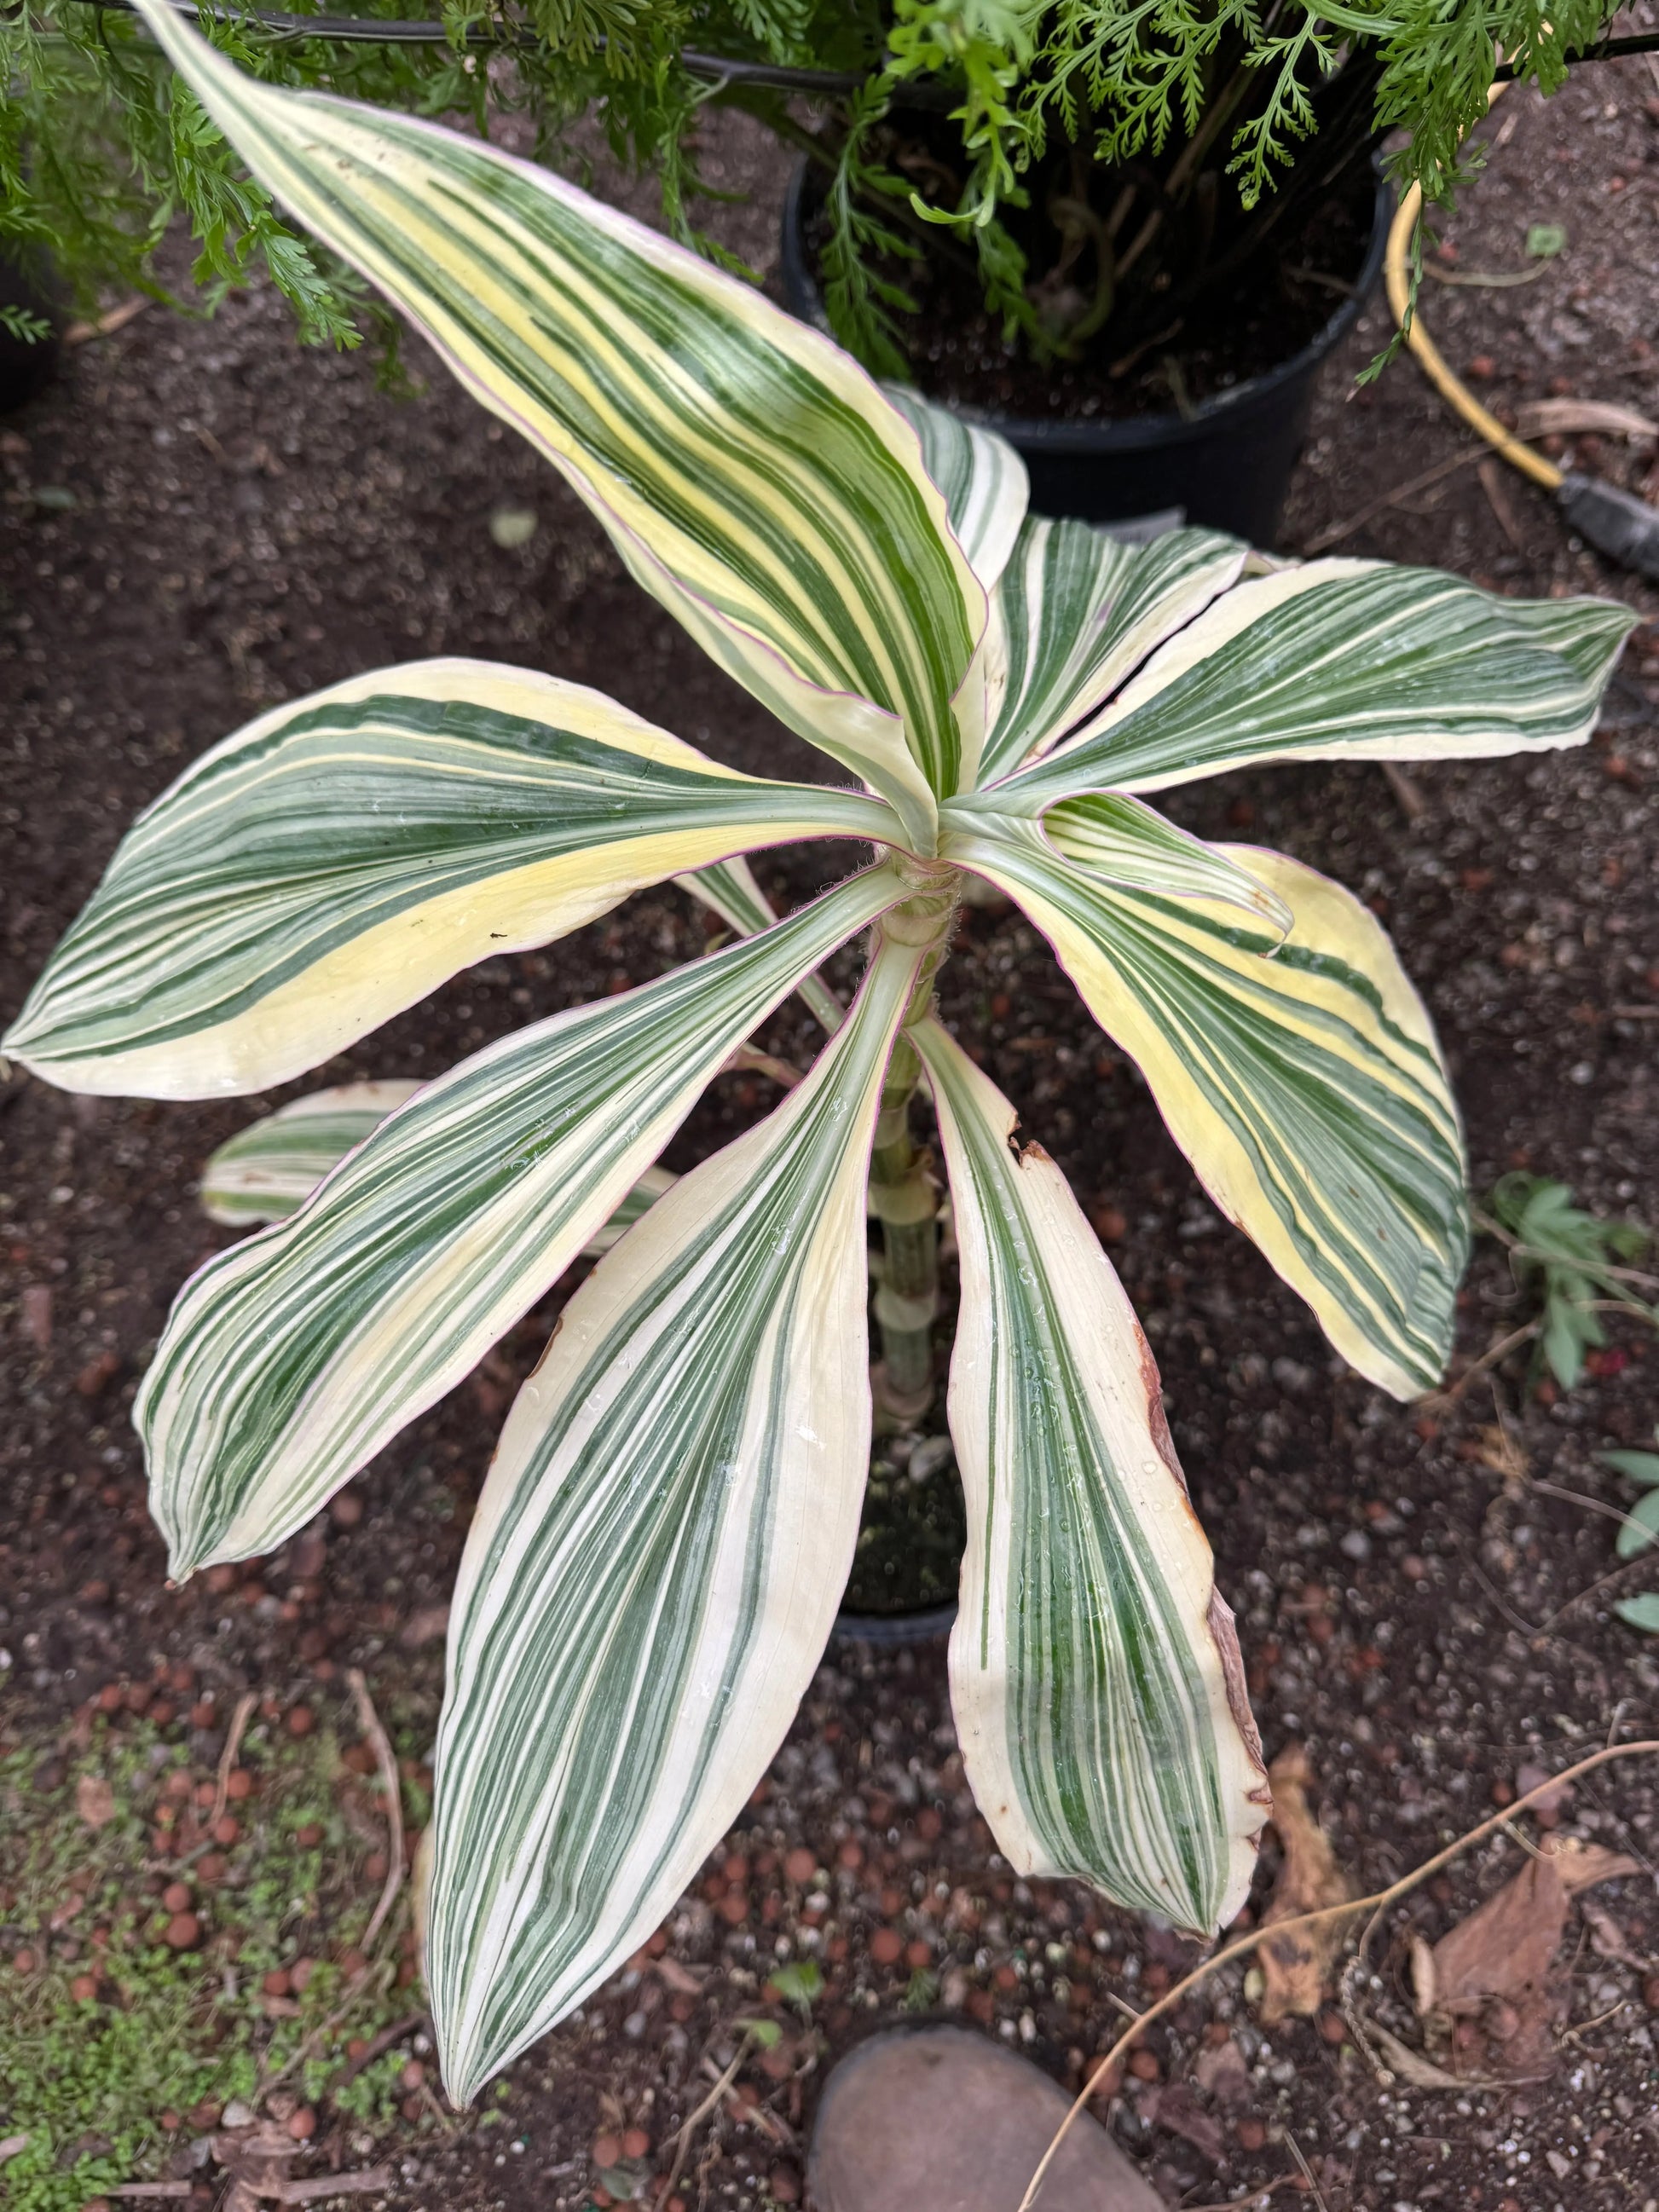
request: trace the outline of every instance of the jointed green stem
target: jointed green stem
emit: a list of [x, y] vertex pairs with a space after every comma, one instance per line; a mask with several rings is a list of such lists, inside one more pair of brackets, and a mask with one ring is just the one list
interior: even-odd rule
[[[929, 1155], [914, 1146], [909, 1107], [920, 1079], [921, 1061], [903, 1030], [891, 1055], [882, 1095], [871, 1166], [870, 1206], [883, 1228], [884, 1267], [873, 1304], [883, 1352], [875, 1378], [878, 1411], [907, 1425], [925, 1414], [934, 1395], [933, 1328], [939, 1305], [937, 1214], [939, 1193]], [[927, 948], [905, 1028], [932, 1007], [933, 979], [947, 949], [960, 881], [955, 870], [914, 862], [917, 892], [879, 925], [889, 934]]]

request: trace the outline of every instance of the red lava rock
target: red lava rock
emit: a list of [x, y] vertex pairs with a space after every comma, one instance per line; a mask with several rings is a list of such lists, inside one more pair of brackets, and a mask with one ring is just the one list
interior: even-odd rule
[[966, 2008], [969, 2015], [982, 2025], [988, 2027], [994, 2020], [995, 2008], [993, 1996], [989, 1990], [975, 1990], [969, 1992]]
[[650, 2137], [644, 2130], [635, 2127], [625, 2131], [622, 2138], [622, 2151], [624, 2157], [631, 2160], [643, 2160], [648, 2155], [651, 2148]]
[[194, 1911], [176, 1911], [168, 1921], [162, 1938], [171, 1948], [182, 1951], [195, 1948], [199, 1942], [202, 1932], [201, 1923]]
[[1123, 2075], [1123, 2063], [1119, 2059], [1113, 2061], [1103, 2069], [1091, 2075], [1091, 2096], [1104, 2101], [1118, 2094], [1121, 2087]]
[[311, 1958], [303, 1956], [295, 1960], [289, 1971], [289, 1978], [295, 1995], [302, 1994], [314, 1976], [317, 1962]]
[[295, 1841], [301, 1848], [307, 1849], [313, 1848], [321, 1844], [324, 1839], [325, 1831], [321, 1824], [309, 1821], [295, 1831]]
[[896, 1887], [890, 1886], [882, 1888], [879, 1898], [879, 1906], [883, 1917], [889, 1919], [896, 1918], [903, 1911], [908, 1900], [904, 1893]]
[[196, 1863], [196, 1873], [198, 1881], [212, 1887], [223, 1881], [228, 1870], [228, 1862], [222, 1853], [215, 1852], [206, 1854]]
[[234, 1768], [227, 1778], [225, 1797], [231, 1802], [244, 1802], [254, 1793], [254, 1778], [249, 1771], [242, 1768]]
[[1318, 2015], [1318, 2031], [1323, 2040], [1333, 2046], [1340, 2046], [1346, 2034], [1346, 2023], [1340, 2013], [1327, 2008]]
[[347, 1949], [340, 1955], [339, 1963], [341, 1971], [347, 1979], [354, 1981], [361, 1978], [368, 1970], [368, 1962], [364, 1952], [354, 1947]]
[[943, 1824], [941, 1815], [936, 1808], [929, 1807], [919, 1813], [916, 1819], [916, 1830], [919, 1836], [928, 1841], [937, 1840], [942, 1832]]
[[216, 1717], [216, 1704], [210, 1697], [197, 1702], [191, 1709], [190, 1719], [192, 1729], [206, 1729], [213, 1725]]
[[724, 1862], [722, 1870], [726, 1883], [730, 1886], [738, 1886], [747, 1881], [750, 1871], [749, 1857], [742, 1852], [734, 1852], [728, 1855]]
[[733, 1927], [740, 1925], [749, 1916], [750, 1903], [747, 1892], [738, 1887], [726, 1889], [718, 1902], [717, 1909], [724, 1919]]
[[994, 1970], [993, 1979], [996, 1987], [1006, 1992], [1010, 1992], [1018, 1988], [1019, 1979], [1017, 1971], [1012, 1964], [1004, 1963]]
[[119, 1684], [107, 1684], [98, 1692], [96, 1702], [98, 1709], [106, 1713], [112, 1713], [120, 1710], [124, 1700], [124, 1691]]
[[286, 1718], [286, 1724], [289, 1734], [297, 1738], [307, 1736], [315, 1726], [315, 1717], [310, 1708], [301, 1705], [290, 1709]]
[[850, 1871], [855, 1871], [863, 1866], [865, 1855], [861, 1846], [856, 1840], [849, 1839], [842, 1844], [837, 1853], [838, 1864]]
[[617, 2136], [603, 2131], [593, 2138], [591, 2146], [591, 2155], [593, 2165], [602, 2170], [615, 2168], [622, 2156], [622, 2145]]
[[241, 1832], [240, 1822], [233, 1815], [225, 1813], [214, 1823], [211, 1832], [214, 1840], [223, 1847], [228, 1848], [239, 1841]]
[[931, 1966], [933, 1956], [931, 1946], [924, 1940], [917, 1938], [906, 1946], [904, 1954], [905, 1963], [914, 1971], [920, 1971]]
[[1132, 2051], [1127, 2061], [1129, 2073], [1136, 2079], [1148, 2082], [1157, 2081], [1160, 2077], [1162, 2071], [1161, 2064], [1155, 2053], [1142, 2046]]
[[35, 1953], [28, 1946], [21, 1947], [13, 1954], [12, 1963], [15, 1972], [25, 1975], [33, 1972], [37, 1963]]
[[361, 1498], [348, 1491], [337, 1494], [331, 1503], [329, 1511], [337, 1526], [349, 1529], [357, 1527], [362, 1520], [364, 1509]]
[[1264, 2147], [1267, 2138], [1266, 2126], [1260, 2119], [1246, 2117], [1235, 2124], [1235, 2135], [1241, 2148], [1249, 2152], [1257, 2152]]
[[420, 2096], [413, 2095], [404, 2100], [399, 2107], [403, 2118], [410, 2123], [417, 2122], [422, 2117], [424, 2108]]
[[781, 2166], [773, 2169], [769, 2182], [770, 2194], [778, 2203], [792, 2204], [799, 2201], [801, 2191], [799, 2177], [793, 2167]]
[[670, 2000], [669, 2009], [672, 2020], [682, 2025], [687, 2022], [694, 2016], [696, 2008], [696, 2001], [690, 1994], [678, 1993]]
[[[817, 1861], [814, 1852], [804, 1846], [797, 1846], [789, 1851], [784, 1862], [784, 1871], [791, 1881], [803, 1887], [811, 1884], [817, 1871]], [[843, 1846], [842, 1864], [848, 1863], [843, 1854], [847, 1847]]]
[[1414, 1582], [1425, 1579], [1428, 1572], [1427, 1563], [1419, 1555], [1407, 1554], [1401, 1559], [1401, 1571], [1407, 1579]]
[[1093, 1209], [1091, 1218], [1097, 1235], [1103, 1243], [1121, 1243], [1127, 1236], [1129, 1225], [1127, 1217], [1120, 1207], [1112, 1203], [1101, 1203]]
[[351, 1771], [365, 1776], [374, 1773], [377, 1763], [374, 1751], [368, 1743], [359, 1741], [347, 1747], [341, 1754], [341, 1763]]
[[261, 1986], [264, 1994], [272, 1996], [285, 1997], [291, 1994], [292, 1985], [290, 1975], [286, 1969], [278, 1968], [268, 1972], [263, 1976]]
[[175, 2133], [182, 2124], [181, 2116], [175, 2111], [169, 2108], [162, 2111], [159, 2116], [158, 2124], [164, 2132]]
[[161, 1894], [161, 1904], [170, 1914], [182, 1914], [189, 1911], [193, 1901], [193, 1893], [189, 1885], [182, 1881], [175, 1881], [166, 1887]]
[[74, 1978], [70, 1984], [70, 1996], [76, 2002], [90, 2002], [96, 1999], [98, 1986], [97, 1978], [91, 1974], [82, 1974]]
[[421, 2060], [410, 2057], [401, 2069], [398, 2078], [400, 2087], [409, 2093], [417, 2091], [425, 2081], [425, 2069]]
[[1472, 358], [1468, 364], [1465, 372], [1466, 379], [1477, 381], [1490, 381], [1496, 374], [1496, 362], [1490, 355], [1481, 354]]
[[369, 1881], [384, 1881], [388, 1872], [389, 1862], [386, 1854], [380, 1850], [368, 1854], [364, 1862], [364, 1875]]
[[880, 1927], [872, 1934], [868, 1947], [871, 1958], [877, 1964], [886, 1966], [896, 1965], [903, 1954], [905, 1942], [898, 1931], [889, 1927]]
[[315, 2112], [308, 2106], [301, 2106], [290, 2114], [286, 2124], [288, 2131], [296, 2141], [307, 2141], [315, 2132], [317, 2123]]
[[240, 1569], [234, 1563], [222, 1562], [209, 1567], [204, 1572], [203, 1579], [206, 1588], [213, 1595], [222, 1595], [231, 1592], [240, 1578]]

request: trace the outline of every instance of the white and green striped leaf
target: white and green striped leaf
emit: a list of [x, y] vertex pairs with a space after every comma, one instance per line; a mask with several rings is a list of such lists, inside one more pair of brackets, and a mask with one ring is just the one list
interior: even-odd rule
[[1153, 649], [1237, 580], [1248, 557], [1246, 546], [1231, 537], [1196, 528], [1174, 530], [1143, 546], [1127, 545], [1083, 522], [1028, 517], [993, 598], [989, 655], [997, 702], [980, 764], [979, 782], [988, 784], [1035, 753], [1045, 752], [1109, 696]]
[[1288, 937], [1252, 921], [1233, 905], [1106, 883], [1011, 830], [951, 842], [952, 856], [982, 872], [1015, 899], [1051, 943], [1096, 1019], [1140, 1066], [1170, 1130], [1223, 1213], [1251, 1237], [1282, 1277], [1307, 1300], [1335, 1348], [1365, 1376], [1404, 1399], [1437, 1382], [1451, 1347], [1456, 1288], [1468, 1255], [1468, 1231], [1462, 1127], [1430, 1020], [1376, 920], [1341, 887], [1282, 855], [1255, 848], [1215, 848], [1295, 917]]
[[199, 1200], [208, 1218], [228, 1226], [247, 1227], [285, 1219], [297, 1211], [327, 1174], [422, 1086], [419, 1079], [380, 1079], [334, 1086], [294, 1101], [240, 1131], [211, 1154], [202, 1172]]
[[210, 47], [161, 0], [137, 0], [155, 37], [256, 176], [307, 227], [416, 321], [466, 386], [555, 462], [610, 531], [632, 571], [732, 673], [794, 726], [924, 821], [932, 792], [954, 789], [960, 745], [952, 707], [985, 622], [985, 594], [953, 535], [908, 422], [847, 355], [744, 284], [538, 167], [408, 115], [255, 82]]
[[[228, 1226], [246, 1227], [285, 1220], [297, 1212], [326, 1176], [421, 1087], [419, 1080], [381, 1079], [333, 1087], [292, 1102], [239, 1133], [212, 1153], [204, 1170], [200, 1188], [202, 1207], [210, 1218]], [[648, 1167], [583, 1249], [594, 1257], [608, 1249], [677, 1179], [669, 1170]]]
[[1064, 802], [1052, 808], [1039, 823], [1011, 819], [1006, 827], [1008, 836], [1043, 836], [1062, 858], [1097, 881], [1173, 897], [1216, 900], [1242, 908], [1283, 935], [1290, 929], [1293, 917], [1277, 894], [1216, 846], [1192, 836], [1137, 799], [1116, 793], [1097, 793]]
[[1029, 479], [1024, 463], [1014, 447], [996, 433], [924, 398], [912, 386], [890, 383], [883, 387], [891, 402], [917, 432], [925, 470], [945, 498], [951, 526], [977, 577], [988, 592], [995, 586], [1020, 532], [1029, 502]]
[[963, 1288], [949, 1391], [949, 1419], [966, 1499], [969, 1540], [949, 1657], [952, 1706], [969, 1779], [1003, 1855], [1018, 1873], [1085, 1879], [1115, 1900], [1208, 1936], [1237, 1915], [1248, 1891], [1268, 1795], [1231, 1612], [1214, 1589], [1212, 1563], [1168, 1434], [1154, 1359], [1122, 1288], [1062, 1175], [1038, 1146], [1015, 1147], [1015, 1110], [936, 1022], [912, 1031], [928, 1071], [950, 1176]]
[[434, 1863], [425, 1968], [447, 2088], [459, 2103], [582, 1999], [659, 1922], [744, 1802], [783, 1736], [823, 1650], [854, 1554], [871, 1437], [865, 1195], [871, 1137], [890, 1043], [909, 997], [920, 955], [890, 945], [877, 959], [853, 1010], [811, 1072], [769, 1119], [684, 1177], [572, 1297], [547, 1354], [515, 1401], [471, 1528], [451, 1613], [448, 1689], [437, 1747]]
[[726, 1056], [827, 952], [903, 893], [896, 876], [880, 869], [851, 879], [783, 923], [633, 992], [559, 1014], [488, 1048], [413, 1096], [331, 1172], [299, 1213], [215, 1257], [190, 1280], [176, 1303], [134, 1411], [149, 1461], [152, 1512], [168, 1542], [173, 1575], [270, 1550], [301, 1525], [387, 1440], [450, 1389], [544, 1293], [611, 1218]]
[[[721, 918], [739, 935], [750, 935], [770, 926], [778, 918], [745, 860], [739, 856], [674, 878], [679, 887]], [[833, 1033], [844, 1016], [844, 1008], [832, 989], [817, 975], [808, 975], [798, 987], [799, 996], [828, 1032]]]
[[1442, 572], [1335, 558], [1291, 567], [1237, 584], [1167, 642], [1100, 714], [1050, 754], [998, 787], [994, 802], [1007, 811], [1036, 811], [1064, 795], [1102, 788], [1148, 792], [1254, 763], [1323, 758], [1451, 758], [1549, 749], [1582, 742], [1594, 728], [1601, 691], [1636, 614], [1615, 602], [1592, 599], [1508, 600]]
[[636, 888], [750, 846], [823, 834], [878, 837], [897, 831], [891, 811], [860, 792], [759, 781], [720, 765], [587, 688], [485, 663], [442, 659], [368, 674], [265, 714], [197, 761], [128, 833], [99, 888], [56, 951], [4, 1043], [4, 1049], [66, 1090], [178, 1097], [266, 1090], [320, 1063], [477, 960], [550, 941], [605, 912]]

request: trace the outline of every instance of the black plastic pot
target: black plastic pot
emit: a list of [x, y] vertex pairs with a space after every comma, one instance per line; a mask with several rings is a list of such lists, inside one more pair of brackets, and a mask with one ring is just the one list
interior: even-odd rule
[[[974, 411], [1015, 447], [1028, 465], [1033, 511], [1104, 523], [1148, 518], [1207, 525], [1267, 547], [1273, 543], [1290, 479], [1306, 434], [1315, 378], [1322, 363], [1352, 326], [1380, 273], [1395, 201], [1389, 184], [1378, 178], [1371, 238], [1353, 289], [1313, 340], [1277, 368], [1198, 403], [1188, 415], [1161, 413], [1118, 420], [1025, 419]], [[809, 165], [803, 161], [792, 180], [783, 214], [781, 271], [787, 304], [799, 319], [828, 328], [805, 239]]]
[[38, 395], [56, 369], [59, 350], [55, 317], [52, 306], [34, 281], [15, 264], [0, 256], [0, 306], [16, 307], [53, 324], [52, 335], [32, 343], [17, 337], [0, 325], [0, 415], [20, 407]]

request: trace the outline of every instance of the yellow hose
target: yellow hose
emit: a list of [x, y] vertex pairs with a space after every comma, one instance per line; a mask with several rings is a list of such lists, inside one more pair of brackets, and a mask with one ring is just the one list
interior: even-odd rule
[[[1556, 490], [1563, 482], [1563, 472], [1512, 434], [1476, 399], [1447, 365], [1424, 326], [1420, 309], [1413, 314], [1405, 341], [1429, 378], [1453, 409], [1507, 460], [1547, 490]], [[1388, 298], [1397, 325], [1405, 326], [1409, 297], [1407, 263], [1408, 249], [1423, 199], [1420, 186], [1414, 183], [1405, 195], [1393, 221], [1387, 242], [1384, 267]], [[1489, 105], [1505, 89], [1502, 83], [1492, 86], [1488, 94]]]

